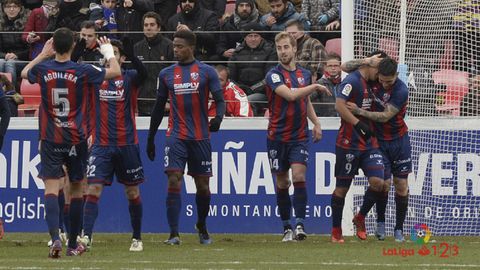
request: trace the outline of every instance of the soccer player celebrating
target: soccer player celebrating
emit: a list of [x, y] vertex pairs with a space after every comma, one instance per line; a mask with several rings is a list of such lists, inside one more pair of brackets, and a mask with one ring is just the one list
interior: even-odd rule
[[[166, 201], [167, 217], [170, 228], [170, 237], [164, 244], [175, 245], [180, 244], [178, 225], [181, 206], [181, 183], [186, 163], [188, 163], [188, 174], [193, 176], [197, 190], [196, 201], [198, 218], [196, 226], [201, 244], [210, 244], [212, 241], [208, 233], [206, 223], [210, 202], [209, 179], [212, 175], [211, 162], [211, 148], [209, 136], [209, 131], [214, 132], [218, 131], [225, 112], [225, 103], [223, 97], [223, 92], [215, 69], [195, 59], [194, 54], [196, 39], [195, 34], [188, 30], [180, 30], [175, 32], [173, 42], [174, 56], [179, 62], [164, 69], [159, 73], [156, 103], [152, 112], [147, 145], [147, 152], [149, 159], [153, 161], [155, 157], [155, 149], [154, 138], [162, 119], [167, 97], [170, 101], [170, 110], [168, 126], [166, 135], [164, 165], [168, 180], [168, 191]], [[210, 91], [216, 104], [216, 116], [208, 122], [208, 100]]]
[[[308, 118], [314, 124], [313, 131], [313, 141], [318, 142], [322, 136], [321, 126], [310, 100], [309, 95], [316, 91], [331, 95], [327, 88], [318, 84], [311, 84], [311, 72], [297, 65], [295, 61], [296, 45], [296, 40], [284, 31], [275, 36], [276, 51], [280, 63], [269, 71], [266, 76], [268, 101], [270, 114], [269, 119], [267, 143], [268, 152], [271, 169], [276, 178], [277, 194], [277, 203], [284, 229], [284, 233], [282, 241], [305, 240], [307, 236], [304, 229], [304, 224], [307, 200], [306, 181], [305, 177], [308, 158]], [[294, 233], [290, 223], [292, 202], [288, 190], [290, 183], [288, 172], [292, 168], [292, 180], [294, 188], [293, 203], [296, 216], [296, 224]]]
[[[71, 198], [70, 213], [70, 233], [66, 256], [80, 256], [84, 251], [83, 245], [77, 245], [76, 241], [81, 225], [83, 199], [82, 184], [85, 177], [87, 154], [87, 132], [85, 128], [86, 100], [91, 89], [98, 89], [103, 80], [112, 78], [120, 75], [120, 68], [114, 57], [113, 49], [108, 39], [102, 37], [99, 41], [101, 52], [110, 64], [110, 68], [104, 69], [90, 65], [73, 63], [70, 59], [74, 44], [74, 33], [66, 28], [59, 28], [53, 33], [53, 38], [47, 41], [41, 53], [22, 70], [21, 76], [28, 79], [32, 83], [39, 83], [41, 90], [41, 102], [39, 114], [40, 148], [41, 166], [39, 177], [43, 179], [45, 186], [45, 203], [46, 219], [50, 235], [53, 243], [50, 248], [49, 257], [58, 258], [62, 249], [62, 244], [59, 237], [59, 212], [58, 195], [61, 180], [65, 174], [62, 165], [65, 164], [71, 184], [70, 191]], [[56, 59], [46, 60], [54, 55]]]
[[104, 186], [112, 184], [112, 180], [114, 173], [119, 182], [125, 185], [125, 191], [129, 204], [129, 209], [133, 233], [130, 251], [143, 251], [143, 244], [141, 240], [142, 204], [138, 185], [144, 181], [143, 167], [140, 157], [136, 127], [135, 115], [137, 102], [138, 88], [147, 75], [146, 69], [139, 59], [133, 55], [133, 49], [128, 39], [124, 39], [124, 43], [117, 40], [111, 40], [116, 61], [121, 66], [127, 58], [132, 62], [134, 69], [122, 70], [122, 75], [103, 82], [99, 90], [93, 92], [92, 113], [95, 117], [92, 134], [92, 146], [89, 157], [87, 170], [88, 188], [84, 210], [83, 226], [84, 234], [80, 241], [87, 249], [91, 248], [93, 227], [98, 214], [98, 202]]
[[[408, 101], [408, 89], [405, 83], [398, 79], [397, 66], [397, 62], [393, 59], [388, 57], [381, 60], [378, 65], [378, 84], [374, 85], [370, 94], [373, 100], [372, 111], [368, 111], [360, 108], [354, 103], [347, 103], [347, 106], [353, 114], [373, 120], [375, 125], [375, 131], [384, 159], [385, 170], [384, 175], [385, 182], [383, 188], [376, 201], [377, 219], [376, 237], [380, 240], [385, 240], [385, 213], [388, 200], [388, 193], [390, 189], [392, 173], [395, 190], [396, 218], [396, 224], [394, 230], [394, 235], [395, 241], [400, 242], [405, 241], [403, 234], [403, 228], [408, 206], [408, 174], [412, 171], [410, 139], [408, 133], [408, 128], [404, 120]], [[359, 226], [365, 229], [364, 220], [368, 212], [373, 206], [372, 202], [364, 201], [360, 211], [356, 216], [356, 220], [364, 223]], [[375, 192], [367, 189], [367, 193]]]
[[[370, 203], [375, 202], [381, 193], [383, 186], [384, 168], [382, 155], [379, 149], [378, 142], [372, 131], [373, 127], [373, 122], [366, 118], [361, 116], [357, 117], [350, 112], [347, 106], [347, 102], [351, 102], [356, 104], [363, 109], [370, 110], [373, 102], [372, 97], [368, 94], [370, 90], [368, 83], [377, 79], [378, 68], [373, 65], [361, 66], [357, 71], [348, 75], [342, 82], [337, 89], [336, 98], [336, 109], [341, 118], [341, 124], [336, 141], [336, 163], [335, 167], [336, 187], [332, 195], [331, 201], [332, 213], [332, 230], [331, 241], [337, 243], [344, 243], [341, 225], [345, 198], [354, 177], [357, 174], [360, 167], [368, 178], [370, 192], [367, 192], [364, 199]], [[360, 238], [366, 238], [365, 229], [360, 228], [357, 224], [361, 224], [354, 218], [354, 222], [357, 227], [357, 236]]]

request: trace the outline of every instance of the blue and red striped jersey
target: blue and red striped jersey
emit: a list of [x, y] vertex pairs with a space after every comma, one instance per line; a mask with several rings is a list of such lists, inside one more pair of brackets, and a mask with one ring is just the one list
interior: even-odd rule
[[214, 68], [197, 60], [187, 64], [174, 64], [164, 69], [159, 73], [157, 95], [163, 97], [168, 97], [170, 101], [170, 110], [168, 126], [166, 135], [187, 140], [201, 140], [209, 138], [208, 105], [209, 93], [212, 92], [222, 91], [218, 77]]
[[137, 75], [137, 70], [122, 70], [122, 75], [102, 83], [98, 91], [94, 91], [92, 106], [92, 113], [95, 117], [95, 122], [93, 126], [92, 134], [93, 144], [105, 146], [121, 146], [138, 144], [135, 115], [137, 103], [138, 87], [134, 82]]
[[274, 92], [279, 86], [284, 85], [293, 91], [311, 84], [311, 72], [299, 66], [293, 71], [286, 70], [279, 64], [269, 71], [266, 76], [266, 92], [269, 104], [269, 114], [268, 137], [271, 140], [286, 142], [304, 141], [308, 139], [308, 131], [307, 108], [308, 96], [294, 101], [288, 101]]
[[[370, 86], [366, 80], [362, 77], [360, 72], [357, 69], [357, 71], [350, 73], [341, 83], [337, 88], [336, 93], [336, 97], [346, 100], [348, 102], [353, 102], [360, 108], [370, 111], [372, 111], [372, 105], [373, 99]], [[355, 130], [354, 126], [343, 119], [341, 119], [341, 125], [337, 136], [336, 143], [337, 146], [345, 149], [358, 150], [368, 150], [374, 148], [378, 148], [378, 141], [373, 135], [370, 139], [366, 140]], [[361, 116], [355, 116], [361, 121], [368, 125], [373, 132], [374, 126], [373, 121]]]
[[390, 104], [400, 111], [388, 121], [385, 123], [375, 122], [375, 134], [379, 140], [393, 140], [399, 138], [408, 132], [408, 128], [404, 120], [408, 103], [408, 88], [404, 82], [397, 78], [397, 79], [391, 89], [384, 89], [380, 83], [376, 83], [373, 87], [372, 91], [375, 96], [375, 101], [372, 106], [372, 111], [383, 112], [385, 108], [386, 104]]
[[28, 79], [30, 83], [39, 83], [41, 91], [41, 102], [39, 110], [39, 117], [40, 139], [60, 144], [76, 144], [87, 139], [86, 117], [87, 115], [87, 104], [89, 95], [93, 90], [98, 89], [104, 78], [105, 74], [105, 69], [88, 64], [79, 64], [71, 61], [63, 62], [58, 62], [54, 60], [47, 60], [36, 65], [28, 71]]

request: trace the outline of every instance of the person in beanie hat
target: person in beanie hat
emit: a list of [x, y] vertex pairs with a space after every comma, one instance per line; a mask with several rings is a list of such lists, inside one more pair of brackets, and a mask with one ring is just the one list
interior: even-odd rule
[[219, 36], [219, 42], [217, 46], [217, 53], [222, 59], [227, 60], [232, 56], [235, 49], [238, 45], [242, 42], [244, 35], [240, 33], [232, 33], [227, 31], [240, 31], [243, 27], [249, 23], [254, 22], [258, 22], [259, 14], [257, 9], [253, 0], [237, 0], [235, 4], [236, 5], [234, 14], [228, 18], [226, 22], [221, 26], [221, 30], [227, 32]]

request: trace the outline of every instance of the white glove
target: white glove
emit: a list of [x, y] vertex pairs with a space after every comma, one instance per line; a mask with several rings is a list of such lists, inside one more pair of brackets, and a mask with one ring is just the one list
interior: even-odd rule
[[100, 46], [100, 50], [101, 54], [106, 58], [104, 59], [110, 60], [110, 59], [115, 57], [113, 48], [111, 44], [109, 43], [105, 44], [103, 44]]

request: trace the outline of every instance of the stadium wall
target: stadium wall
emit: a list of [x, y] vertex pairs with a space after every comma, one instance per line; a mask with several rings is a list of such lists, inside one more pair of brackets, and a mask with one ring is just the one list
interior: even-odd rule
[[[266, 119], [225, 119], [219, 133], [212, 134], [213, 168], [214, 175], [211, 179], [212, 204], [208, 221], [209, 230], [214, 233], [280, 233], [282, 227], [276, 207], [275, 186], [270, 170], [266, 150], [266, 128], [268, 123]], [[429, 224], [456, 224], [477, 227], [465, 234], [480, 235], [480, 160], [479, 151], [460, 153], [449, 150], [456, 148], [440, 147], [433, 151], [413, 153], [414, 172], [410, 176], [410, 188], [411, 202], [406, 224], [419, 221]], [[36, 118], [12, 119], [0, 158], [0, 217], [5, 221], [5, 230], [13, 232], [42, 232], [48, 230], [44, 220], [43, 182], [37, 178], [40, 159], [38, 152], [38, 124]], [[330, 232], [331, 220], [330, 196], [335, 186], [334, 172], [335, 158], [335, 140], [339, 126], [339, 118], [321, 118], [323, 133], [323, 141], [311, 145], [307, 175], [308, 201], [306, 227], [309, 233], [326, 234]], [[156, 135], [157, 158], [153, 163], [146, 157], [145, 148], [149, 118], [138, 118], [141, 155], [147, 180], [141, 187], [144, 210], [143, 232], [168, 232], [165, 208], [166, 178], [163, 172], [163, 150], [166, 120], [162, 122], [161, 131]], [[128, 205], [121, 185], [116, 183], [104, 190], [100, 203], [100, 212], [95, 228], [98, 232], [130, 232]], [[408, 120], [411, 131], [429, 135], [439, 133], [438, 142], [430, 140], [429, 144], [440, 144], [443, 136], [468, 130], [477, 146], [480, 136], [480, 125], [476, 119], [419, 119]], [[182, 191], [182, 205], [180, 225], [180, 232], [193, 232], [196, 219], [195, 198], [195, 186], [192, 178], [186, 175]], [[366, 183], [359, 178], [354, 183], [351, 190], [353, 197], [364, 194], [364, 186], [357, 184]], [[457, 200], [470, 202], [460, 207], [445, 202]], [[346, 209], [350, 211], [355, 208], [352, 204]], [[420, 139], [413, 137], [412, 144]], [[424, 149], [432, 149], [431, 145]]]

